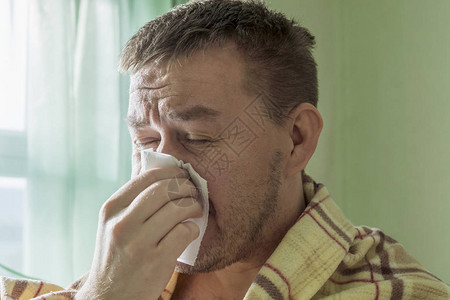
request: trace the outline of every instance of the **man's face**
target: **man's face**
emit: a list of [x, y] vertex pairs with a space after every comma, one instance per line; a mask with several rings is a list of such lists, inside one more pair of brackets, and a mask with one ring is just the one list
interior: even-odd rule
[[264, 116], [263, 104], [254, 93], [250, 93], [245, 87], [245, 65], [233, 46], [211, 48], [204, 52], [200, 51], [188, 58], [175, 63], [168, 69], [151, 65], [142, 69], [131, 78], [129, 111], [128, 116], [133, 144], [133, 177], [140, 173], [140, 150], [152, 148], [156, 151], [169, 154], [188, 163], [208, 182], [210, 209], [208, 224], [195, 267], [179, 264], [178, 269], [182, 272], [204, 272], [222, 268], [234, 262], [248, 259], [256, 254], [264, 243], [273, 242], [279, 219], [283, 218], [283, 210], [277, 205], [283, 178], [283, 169], [286, 153], [281, 150], [286, 148], [286, 132], [274, 125]]

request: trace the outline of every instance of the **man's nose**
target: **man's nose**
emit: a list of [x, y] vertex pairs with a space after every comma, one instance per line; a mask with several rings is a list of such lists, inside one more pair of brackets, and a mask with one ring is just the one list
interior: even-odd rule
[[[181, 160], [187, 164], [190, 160], [187, 158], [185, 153], [183, 153], [183, 145], [175, 140], [170, 139], [165, 137], [161, 137], [160, 141], [157, 146], [152, 147], [154, 152], [162, 153], [170, 155], [174, 157], [179, 160]], [[142, 163], [142, 158], [140, 154], [138, 161], [137, 157], [132, 160], [137, 162], [137, 164], [133, 164], [132, 177], [142, 174], [144, 171], [140, 166]]]
[[156, 150], [154, 151], [161, 153], [167, 154], [173, 156], [178, 159], [184, 161], [182, 155], [183, 157], [182, 150], [182, 145], [178, 142], [175, 140], [168, 137], [166, 138], [161, 138], [161, 140]]

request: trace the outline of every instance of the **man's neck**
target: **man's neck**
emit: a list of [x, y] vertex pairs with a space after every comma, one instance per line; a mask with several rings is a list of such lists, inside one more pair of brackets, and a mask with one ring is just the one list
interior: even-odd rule
[[255, 264], [238, 262], [223, 269], [208, 273], [194, 274], [190, 275], [186, 274], [180, 274], [178, 278], [176, 289], [172, 299], [243, 299], [254, 279], [262, 266], [262, 264]]

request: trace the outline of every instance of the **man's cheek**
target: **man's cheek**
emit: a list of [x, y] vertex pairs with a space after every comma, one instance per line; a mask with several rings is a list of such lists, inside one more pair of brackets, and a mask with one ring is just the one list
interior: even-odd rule
[[223, 176], [227, 176], [228, 172], [233, 166], [235, 160], [232, 156], [227, 149], [222, 148], [218, 146], [208, 146], [198, 153], [194, 158], [191, 164], [196, 171], [209, 183], [215, 182], [218, 179]]

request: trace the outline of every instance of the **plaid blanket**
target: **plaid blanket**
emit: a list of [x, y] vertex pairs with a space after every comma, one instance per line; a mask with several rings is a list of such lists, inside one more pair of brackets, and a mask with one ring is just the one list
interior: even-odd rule
[[[377, 229], [363, 226], [355, 227], [344, 217], [324, 186], [316, 183], [305, 173], [303, 177], [305, 199], [307, 203], [307, 207], [295, 224], [288, 232], [281, 243], [261, 269], [247, 293], [244, 299], [343, 299], [348, 300], [409, 299], [450, 300], [450, 287], [430, 273], [405, 251], [401, 244]], [[76, 282], [71, 288], [66, 290], [54, 285], [38, 281], [16, 280], [3, 277], [0, 282], [0, 300], [23, 299], [46, 299], [50, 300], [71, 299], [82, 281]], [[169, 300], [175, 288], [178, 274], [174, 273], [166, 288], [159, 299]]]

